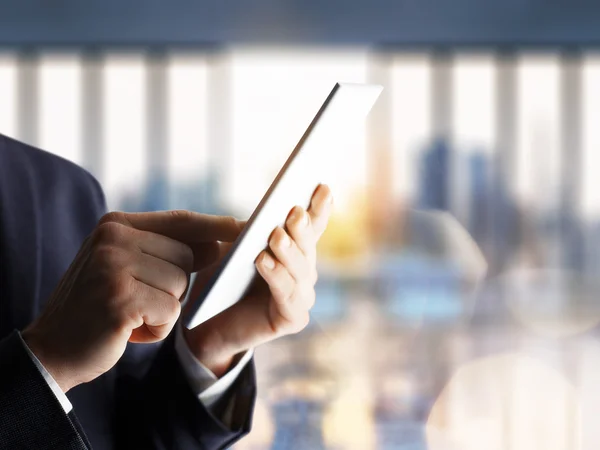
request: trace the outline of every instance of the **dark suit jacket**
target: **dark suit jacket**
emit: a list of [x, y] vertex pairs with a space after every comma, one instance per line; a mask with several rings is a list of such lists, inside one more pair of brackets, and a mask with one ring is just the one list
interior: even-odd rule
[[26, 352], [15, 330], [22, 330], [38, 315], [86, 236], [90, 233], [105, 210], [103, 193], [97, 181], [84, 170], [67, 161], [0, 135], [0, 449], [85, 449], [91, 446], [95, 449], [123, 448], [134, 449], [225, 448], [248, 432], [255, 395], [254, 365], [249, 364], [224, 399], [235, 398], [233, 431], [229, 430], [202, 405], [191, 390], [176, 358], [172, 335], [161, 345], [129, 344], [124, 356], [112, 370], [91, 382], [72, 389], [67, 395], [74, 407], [72, 413], [66, 414]]

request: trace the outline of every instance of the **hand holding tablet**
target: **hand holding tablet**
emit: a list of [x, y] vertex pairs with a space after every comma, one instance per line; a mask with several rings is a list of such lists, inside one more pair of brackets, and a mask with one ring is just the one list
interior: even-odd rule
[[[259, 275], [242, 299], [229, 308], [191, 330], [182, 329], [188, 345], [195, 357], [219, 377], [231, 367], [235, 356], [281, 336], [300, 332], [308, 323], [310, 310], [315, 303], [316, 263], [316, 245], [327, 224], [332, 207], [332, 195], [328, 187], [322, 184], [316, 191], [307, 211], [300, 207], [293, 208], [283, 226], [276, 228], [268, 240], [268, 246], [256, 259], [256, 268]], [[192, 288], [192, 295], [202, 288], [211, 269], [200, 272]]]
[[[338, 167], [325, 167], [321, 162], [324, 152], [334, 152], [342, 164], [344, 153], [340, 146], [348, 129], [361, 125], [382, 90], [382, 86], [355, 84], [336, 84], [270, 187], [227, 254], [199, 294], [192, 290], [189, 297], [184, 323], [187, 328], [191, 329], [233, 306], [244, 297], [257, 273], [255, 262], [258, 256], [269, 245], [271, 240], [284, 237], [282, 225], [296, 204], [308, 210], [305, 215], [317, 214], [308, 207], [313, 194], [320, 196], [317, 187], [326, 182]], [[297, 215], [303, 208], [295, 208]], [[285, 224], [294, 217], [292, 213]]]

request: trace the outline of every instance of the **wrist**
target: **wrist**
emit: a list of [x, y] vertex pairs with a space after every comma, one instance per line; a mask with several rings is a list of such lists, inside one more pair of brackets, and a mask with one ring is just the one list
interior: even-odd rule
[[221, 335], [211, 327], [203, 324], [191, 330], [183, 329], [185, 342], [197, 360], [214, 374], [218, 379], [227, 373], [234, 364], [239, 351], [235, 351], [233, 347], [226, 344]]
[[44, 368], [50, 375], [61, 389], [63, 393], [66, 393], [78, 384], [68, 374], [63, 365], [59, 363], [59, 358], [54, 357], [52, 353], [44, 344], [44, 339], [35, 330], [29, 329], [25, 329], [21, 334], [22, 339], [31, 352]]

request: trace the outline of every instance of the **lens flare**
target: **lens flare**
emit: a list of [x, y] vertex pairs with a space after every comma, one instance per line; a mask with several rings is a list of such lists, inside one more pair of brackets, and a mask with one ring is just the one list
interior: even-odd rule
[[459, 449], [464, 450], [543, 450], [579, 450], [581, 446], [581, 411], [575, 388], [557, 371], [531, 357], [515, 353], [507, 353], [478, 360], [461, 367], [455, 374], [435, 402], [426, 424], [426, 434], [429, 450]]

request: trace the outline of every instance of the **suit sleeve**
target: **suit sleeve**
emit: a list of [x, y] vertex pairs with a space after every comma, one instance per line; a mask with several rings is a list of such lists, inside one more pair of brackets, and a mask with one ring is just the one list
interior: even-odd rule
[[26, 351], [16, 330], [0, 342], [0, 449], [34, 448], [39, 450], [48, 449], [58, 449], [84, 450], [89, 448], [85, 435], [80, 433], [77, 420], [71, 415], [66, 415], [60, 403]]
[[[146, 374], [139, 378], [133, 374], [120, 374], [117, 384], [117, 432], [119, 448], [175, 449], [216, 449], [227, 448], [247, 433], [250, 429], [252, 412], [256, 394], [254, 364], [249, 362], [236, 381], [222, 397], [219, 405], [213, 406], [210, 411], [199, 400], [189, 384], [174, 351], [173, 334], [162, 345]], [[234, 406], [229, 428], [217, 418], [223, 416], [224, 408]]]
[[[116, 413], [117, 447], [125, 449], [137, 448], [152, 449], [216, 449], [227, 448], [249, 432], [256, 394], [255, 370], [253, 361], [249, 362], [233, 384], [209, 410], [198, 398], [197, 394], [192, 388], [182, 368], [175, 349], [175, 331], [160, 346], [148, 369], [147, 358], [128, 358], [136, 351], [129, 351], [117, 366], [116, 393]], [[97, 198], [102, 207], [98, 214], [98, 218], [106, 211], [104, 195], [98, 183], [93, 179]], [[219, 419], [225, 415], [225, 409], [230, 420], [227, 426]]]

